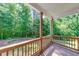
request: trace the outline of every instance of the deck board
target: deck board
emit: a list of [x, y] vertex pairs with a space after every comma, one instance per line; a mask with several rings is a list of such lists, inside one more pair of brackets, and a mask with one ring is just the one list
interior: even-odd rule
[[65, 48], [62, 46], [55, 43], [53, 44], [47, 49], [45, 50], [47, 51], [43, 51], [45, 52], [41, 55], [44, 56], [79, 56], [79, 54], [70, 50], [70, 49]]

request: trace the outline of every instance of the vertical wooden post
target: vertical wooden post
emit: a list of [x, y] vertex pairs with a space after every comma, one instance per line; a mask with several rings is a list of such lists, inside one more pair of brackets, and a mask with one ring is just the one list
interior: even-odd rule
[[41, 45], [41, 54], [42, 52], [42, 33], [43, 35], [42, 30], [42, 26], [43, 16], [43, 12], [40, 12], [40, 33]]
[[[50, 26], [50, 32], [51, 38], [53, 38], [52, 36], [53, 34], [53, 17], [51, 15]], [[51, 40], [50, 44], [52, 41], [52, 39]]]
[[2, 56], [2, 53], [0, 53], [0, 56]]
[[43, 16], [43, 12], [41, 12], [40, 15], [40, 38], [42, 38], [42, 24]]
[[53, 33], [53, 17], [51, 15], [50, 26], [50, 35], [54, 34]]

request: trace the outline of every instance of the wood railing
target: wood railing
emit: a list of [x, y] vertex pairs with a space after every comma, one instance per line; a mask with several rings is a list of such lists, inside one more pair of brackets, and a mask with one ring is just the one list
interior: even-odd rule
[[[49, 36], [46, 36], [41, 38], [31, 39], [32, 40], [25, 41], [20, 43], [16, 43], [16, 44], [8, 45], [8, 46], [5, 46], [0, 48], [0, 56], [33, 56], [33, 55], [36, 56], [36, 55], [41, 55], [43, 51], [49, 46], [52, 38], [52, 36], [49, 35]], [[41, 44], [42, 43], [42, 45]], [[42, 47], [41, 47], [42, 46]]]
[[[39, 38], [28, 40], [23, 42], [10, 45], [6, 46], [0, 48], [0, 56], [34, 56], [41, 55], [42, 54], [44, 50], [48, 48], [52, 42], [54, 42], [58, 44], [60, 44], [68, 48], [69, 48], [79, 51], [79, 37], [63, 36], [53, 35], [54, 36], [49, 35], [41, 38]], [[41, 43], [42, 43], [42, 44], [41, 45]]]
[[67, 36], [62, 36], [54, 35], [53, 38], [53, 42], [60, 44], [68, 48], [69, 48], [79, 51], [79, 37]]

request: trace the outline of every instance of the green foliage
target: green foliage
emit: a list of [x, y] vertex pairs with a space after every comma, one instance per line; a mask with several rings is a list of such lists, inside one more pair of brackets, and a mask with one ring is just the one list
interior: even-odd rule
[[53, 30], [55, 35], [59, 35], [72, 36], [79, 36], [79, 26], [78, 28], [79, 24], [79, 14], [77, 13], [75, 14], [66, 16], [56, 20], [54, 20], [54, 26], [53, 24], [54, 29], [55, 30]]
[[33, 28], [32, 32], [32, 36], [35, 37], [39, 37], [39, 33], [40, 25], [40, 18], [39, 17], [33, 20], [33, 25], [32, 30]]
[[31, 25], [29, 24], [31, 24], [31, 20], [29, 19], [31, 19], [30, 14], [31, 16], [30, 12], [30, 8], [25, 4], [0, 4], [0, 39], [12, 38], [17, 37], [26, 37], [28, 34], [29, 29]]
[[[39, 33], [40, 23], [40, 19], [38, 16], [36, 19], [32, 19], [31, 14], [31, 8], [27, 5], [29, 4], [19, 4], [15, 3], [17, 4], [10, 3], [12, 4], [7, 4], [3, 3], [5, 4], [0, 4], [0, 39], [16, 38], [29, 37], [30, 37], [34, 38], [39, 37]], [[43, 36], [50, 34], [49, 33], [49, 26], [50, 28], [49, 19], [48, 18], [44, 18], [43, 21]]]
[[44, 17], [46, 18], [43, 18], [43, 36], [49, 35], [50, 33], [50, 19], [48, 17]]
[[[33, 28], [32, 33], [33, 33], [32, 36], [35, 37], [39, 37], [40, 36], [39, 33], [40, 29], [39, 31], [40, 27], [40, 18], [38, 16], [37, 18], [33, 20], [33, 25], [32, 30]], [[49, 20], [50, 22], [49, 18], [46, 17], [44, 18], [43, 19], [42, 29], [43, 28], [42, 30], [43, 34], [41, 35], [45, 36], [50, 34], [50, 24]]]

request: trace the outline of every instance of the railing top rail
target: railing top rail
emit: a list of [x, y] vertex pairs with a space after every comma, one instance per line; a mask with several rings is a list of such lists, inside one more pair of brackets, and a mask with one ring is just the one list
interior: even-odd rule
[[[41, 38], [37, 38], [33, 39], [21, 42], [14, 44], [9, 45], [1, 47], [0, 48], [0, 53], [2, 53], [13, 49], [16, 48], [20, 47], [26, 44], [31, 43], [37, 41], [41, 40], [39, 39]], [[51, 36], [49, 35], [47, 36], [42, 37], [42, 38], [46, 38]]]
[[58, 37], [67, 38], [78, 39], [79, 39], [79, 37], [75, 36], [64, 36], [60, 35], [62, 36], [58, 35], [53, 35], [53, 37]]
[[17, 48], [24, 45], [35, 41], [40, 40], [40, 38], [35, 38], [37, 39], [33, 39], [21, 42], [14, 44], [9, 45], [1, 47], [0, 48], [0, 53], [7, 51], [12, 49]]

